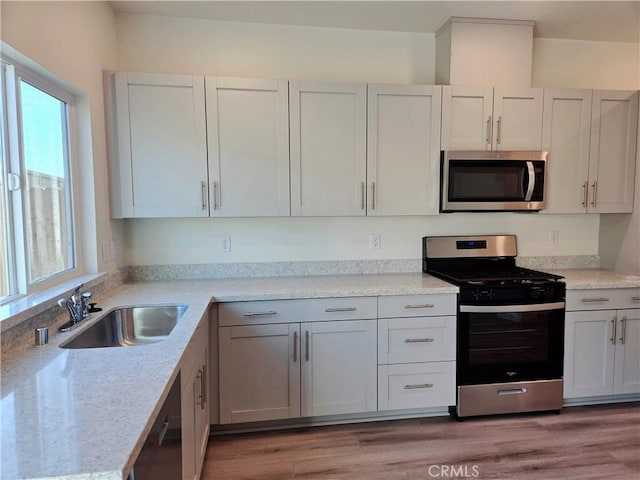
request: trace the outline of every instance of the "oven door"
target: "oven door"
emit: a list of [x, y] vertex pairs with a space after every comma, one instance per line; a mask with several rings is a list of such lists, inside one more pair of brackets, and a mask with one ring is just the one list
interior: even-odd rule
[[469, 385], [555, 379], [561, 379], [563, 374], [564, 334], [564, 302], [521, 305], [461, 305], [458, 317], [457, 374], [458, 385]]
[[445, 152], [442, 165], [441, 208], [442, 212], [463, 211], [506, 211], [525, 210], [536, 211], [545, 208], [544, 193], [546, 155], [540, 155], [545, 159], [515, 158], [519, 152], [504, 152], [504, 158], [496, 158], [496, 153], [473, 155], [473, 152]]

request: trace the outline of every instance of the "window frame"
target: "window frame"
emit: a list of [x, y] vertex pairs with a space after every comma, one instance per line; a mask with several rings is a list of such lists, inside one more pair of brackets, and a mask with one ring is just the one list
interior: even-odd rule
[[[2, 76], [2, 107], [5, 111], [7, 122], [1, 126], [6, 134], [4, 147], [7, 189], [6, 197], [8, 213], [7, 231], [8, 268], [10, 276], [9, 286], [13, 288], [6, 297], [0, 297], [0, 305], [14, 301], [24, 296], [41, 292], [73, 279], [84, 273], [79, 235], [82, 230], [80, 224], [77, 153], [78, 149], [76, 111], [75, 103], [76, 97], [70, 88], [65, 88], [61, 81], [57, 81], [5, 56], [1, 56], [2, 68], [0, 72]], [[66, 147], [67, 160], [64, 168], [65, 178], [65, 203], [67, 207], [68, 241], [67, 249], [70, 256], [70, 267], [35, 281], [29, 280], [31, 264], [28, 257], [27, 218], [27, 209], [25, 204], [28, 200], [26, 185], [26, 174], [23, 139], [21, 103], [20, 97], [22, 81], [66, 104], [66, 126], [63, 126], [63, 133], [66, 138]], [[9, 191], [9, 177], [13, 174], [17, 174], [20, 180], [20, 188]]]

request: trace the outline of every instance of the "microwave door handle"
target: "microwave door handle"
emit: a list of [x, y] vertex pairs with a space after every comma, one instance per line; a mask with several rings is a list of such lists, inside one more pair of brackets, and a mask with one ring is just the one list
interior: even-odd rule
[[528, 185], [524, 200], [528, 202], [531, 201], [533, 195], [535, 184], [535, 171], [533, 163], [534, 162], [528, 161], [526, 163], [527, 167], [528, 177]]

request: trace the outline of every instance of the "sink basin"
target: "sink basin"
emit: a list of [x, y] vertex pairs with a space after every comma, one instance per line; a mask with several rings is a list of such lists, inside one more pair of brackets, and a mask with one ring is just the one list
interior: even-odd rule
[[75, 337], [60, 345], [61, 348], [74, 349], [110, 347], [137, 346], [160, 342], [167, 338], [188, 307], [187, 305], [168, 305], [164, 306], [138, 306], [114, 309]]

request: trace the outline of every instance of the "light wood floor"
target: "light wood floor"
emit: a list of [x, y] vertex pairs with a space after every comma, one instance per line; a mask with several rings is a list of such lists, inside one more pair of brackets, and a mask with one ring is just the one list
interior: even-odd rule
[[459, 422], [443, 417], [309, 428], [265, 433], [253, 433], [211, 437], [202, 476], [203, 480], [265, 480], [298, 479], [347, 480], [409, 480], [446, 479], [450, 478], [576, 480], [593, 479], [640, 480], [640, 402], [614, 405], [564, 408], [561, 414], [533, 414], [476, 418]]

